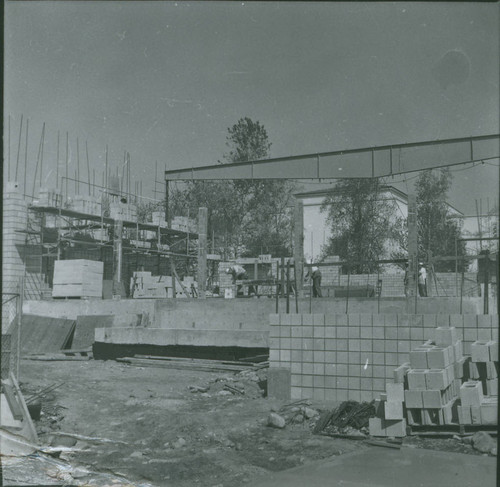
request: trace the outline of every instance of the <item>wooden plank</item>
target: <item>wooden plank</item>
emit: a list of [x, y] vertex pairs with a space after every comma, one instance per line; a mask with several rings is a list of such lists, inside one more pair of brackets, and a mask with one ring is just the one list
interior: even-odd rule
[[38, 353], [57, 352], [63, 348], [72, 332], [75, 325], [75, 321], [71, 320], [23, 314], [22, 318], [21, 337], [21, 351], [22, 355]]
[[21, 407], [18, 401], [14, 391], [13, 386], [9, 384], [5, 381], [2, 382], [3, 389], [12, 415], [15, 420], [23, 420], [23, 412]]
[[236, 361], [231, 361], [208, 359], [201, 359], [182, 357], [155, 356], [145, 355], [138, 355], [140, 354], [134, 356], [134, 358], [139, 359], [161, 360], [172, 361], [183, 361], [198, 364], [216, 365], [220, 364], [225, 365], [234, 365], [246, 369], [252, 367], [252, 363], [243, 363]]
[[10, 376], [10, 380], [12, 384], [21, 408], [23, 413], [23, 419], [26, 423], [28, 436], [27, 438], [33, 442], [38, 442], [38, 437], [32, 420], [30, 415], [26, 404], [18, 383], [15, 377], [11, 371]]
[[121, 362], [128, 363], [131, 365], [150, 367], [167, 368], [202, 371], [215, 372], [240, 372], [244, 370], [249, 370], [245, 367], [242, 367], [219, 365], [192, 364], [187, 362], [177, 361], [173, 362], [155, 360], [137, 359], [129, 357], [117, 358], [116, 361]]

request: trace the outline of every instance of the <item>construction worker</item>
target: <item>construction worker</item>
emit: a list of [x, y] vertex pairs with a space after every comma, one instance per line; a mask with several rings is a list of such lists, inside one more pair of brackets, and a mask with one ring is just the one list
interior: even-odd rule
[[318, 267], [314, 266], [313, 265], [311, 269], [306, 276], [306, 282], [309, 277], [312, 281], [312, 289], [313, 297], [322, 297], [321, 284], [321, 280], [322, 276], [321, 272]]
[[[232, 274], [232, 281], [234, 285], [237, 280], [248, 280], [248, 275], [245, 269], [240, 265], [236, 264], [226, 269], [226, 274]], [[249, 286], [248, 289], [250, 295], [255, 294], [254, 291], [253, 286]], [[241, 291], [243, 286], [240, 284], [237, 288], [237, 296]]]
[[419, 264], [418, 279], [418, 283], [419, 295], [422, 297], [427, 297], [427, 273], [424, 265], [421, 261]]

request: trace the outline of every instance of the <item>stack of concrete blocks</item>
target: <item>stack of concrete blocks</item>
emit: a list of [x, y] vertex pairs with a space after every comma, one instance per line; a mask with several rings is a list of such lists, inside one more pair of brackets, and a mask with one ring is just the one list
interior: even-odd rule
[[168, 226], [166, 221], [165, 220], [165, 212], [158, 211], [156, 212], [152, 212], [152, 221], [153, 225], [156, 225], [162, 228], [166, 228]]
[[471, 344], [471, 362], [469, 362], [469, 373], [470, 379], [462, 384], [460, 391], [461, 405], [458, 407], [459, 419], [460, 424], [467, 425], [497, 425], [498, 403], [498, 342], [491, 340], [488, 341], [477, 341]]
[[88, 195], [77, 195], [73, 197], [70, 209], [74, 211], [86, 214], [97, 216], [101, 216], [101, 201], [96, 197]]
[[464, 366], [467, 359], [463, 357], [462, 340], [458, 339], [457, 330], [453, 327], [436, 327], [434, 341], [428, 341], [410, 352], [410, 368], [407, 373], [406, 377], [408, 388], [405, 392], [405, 403], [407, 410], [407, 417], [409, 425], [441, 425], [454, 423], [456, 418], [456, 401], [458, 397], [461, 383], [464, 373]]
[[375, 400], [375, 408], [377, 416], [369, 419], [369, 430], [371, 436], [394, 437], [402, 437], [406, 436], [406, 425], [404, 402], [405, 399], [403, 383], [392, 383], [388, 382], [386, 385], [386, 393], [380, 395], [379, 399]]
[[103, 262], [83, 259], [77, 259], [73, 260], [59, 260], [54, 262], [53, 286], [52, 297], [59, 298], [65, 297], [78, 298], [102, 298], [103, 280]]
[[171, 227], [173, 230], [177, 230], [185, 232], [193, 233], [197, 233], [197, 224], [196, 220], [187, 217], [179, 216], [175, 216], [172, 220]]
[[58, 189], [41, 188], [39, 192], [38, 198], [33, 201], [32, 204], [34, 206], [43, 207], [47, 207], [60, 208], [62, 205], [62, 194]]
[[[323, 266], [320, 268], [322, 276], [322, 285], [339, 285], [340, 266], [333, 265], [331, 266]], [[330, 256], [325, 259], [323, 263], [332, 263], [339, 262], [340, 258], [337, 256]]]
[[118, 202], [110, 202], [110, 217], [115, 220], [129, 221], [133, 222], [137, 221], [137, 209], [136, 205]]
[[[130, 290], [132, 297], [136, 299], [145, 298], [173, 298], [173, 282], [171, 276], [152, 276], [151, 272], [141, 271], [143, 272], [134, 272], [133, 276], [130, 283]], [[195, 282], [193, 277], [186, 277], [182, 280], [182, 286], [180, 281], [176, 278], [176, 298], [184, 298], [188, 297], [182, 288], [183, 285], [189, 293], [192, 283], [197, 290], [197, 283]]]

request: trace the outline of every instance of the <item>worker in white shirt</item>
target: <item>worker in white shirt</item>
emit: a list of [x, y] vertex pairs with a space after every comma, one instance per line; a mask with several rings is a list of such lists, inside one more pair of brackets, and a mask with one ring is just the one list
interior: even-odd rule
[[422, 297], [427, 297], [427, 273], [423, 263], [421, 261], [419, 264], [418, 279], [418, 283], [419, 295]]
[[[232, 274], [232, 279], [234, 285], [237, 280], [248, 280], [248, 275], [245, 269], [240, 265], [236, 264], [226, 269], [226, 274]], [[253, 286], [249, 286], [249, 295], [255, 294]], [[241, 291], [242, 285], [238, 285], [237, 290], [237, 296]]]

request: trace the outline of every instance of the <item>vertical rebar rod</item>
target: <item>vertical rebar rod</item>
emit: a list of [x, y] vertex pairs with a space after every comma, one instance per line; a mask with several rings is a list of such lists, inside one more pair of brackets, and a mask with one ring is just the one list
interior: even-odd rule
[[79, 181], [80, 177], [79, 158], [79, 140], [78, 136], [76, 140], [77, 146], [77, 164], [75, 187], [76, 194], [80, 195], [79, 194]]
[[29, 118], [27, 118], [26, 123], [26, 133], [25, 150], [25, 154], [24, 175], [24, 180], [23, 191], [26, 196], [27, 193], [27, 188], [26, 190], [27, 180], [27, 168], [28, 148], [28, 142], [29, 122]]
[[57, 136], [57, 147], [56, 166], [56, 190], [58, 189], [59, 171], [59, 153], [60, 137], [60, 133], [58, 129]]
[[89, 160], [88, 147], [88, 142], [87, 139], [85, 144], [86, 146], [86, 158], [88, 174], [88, 191], [90, 197], [91, 195], [91, 187], [90, 168]]
[[11, 122], [10, 113], [8, 116], [8, 181], [10, 181], [10, 173], [11, 155]]
[[65, 170], [66, 182], [65, 186], [66, 192], [65, 198], [67, 201], [68, 197], [68, 187], [69, 175], [68, 171], [69, 159], [69, 135], [67, 131], [66, 136], [66, 151]]
[[289, 294], [290, 278], [290, 260], [288, 260], [287, 263], [286, 283], [286, 313], [289, 314], [290, 310]]
[[104, 185], [107, 192], [108, 186], [108, 146], [106, 143], [105, 161], [105, 180]]
[[17, 157], [16, 166], [15, 177], [15, 181], [17, 181], [18, 175], [18, 170], [20, 151], [21, 140], [22, 134], [23, 118], [23, 114], [21, 115], [20, 126], [19, 137], [18, 146]]
[[41, 189], [42, 184], [43, 170], [43, 157], [44, 149], [45, 129], [45, 122], [43, 123], [42, 132], [41, 152], [40, 161], [40, 175], [39, 186]]

